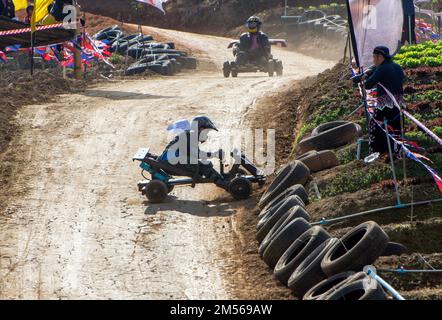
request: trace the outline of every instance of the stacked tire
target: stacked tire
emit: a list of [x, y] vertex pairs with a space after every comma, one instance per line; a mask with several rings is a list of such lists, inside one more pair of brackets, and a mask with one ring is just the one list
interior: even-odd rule
[[129, 56], [137, 61], [130, 65], [124, 73], [129, 76], [141, 74], [149, 70], [162, 75], [170, 76], [182, 71], [184, 69], [196, 69], [198, 64], [197, 59], [189, 56], [186, 52], [176, 50], [174, 42], [156, 42], [151, 35], [135, 34], [125, 35], [119, 26], [116, 25], [100, 31], [94, 35], [94, 39], [104, 41], [110, 45], [110, 51], [122, 55]]
[[262, 196], [258, 204], [260, 211], [258, 218], [256, 239], [259, 245], [258, 253], [272, 271], [276, 279], [289, 288], [297, 298], [308, 300], [386, 300], [387, 296], [380, 285], [363, 271], [364, 267], [371, 265], [381, 256], [390, 255], [399, 255], [406, 252], [406, 248], [400, 244], [389, 242], [389, 237], [376, 222], [370, 221], [363, 223], [352, 229], [339, 239], [331, 236], [323, 227], [310, 224], [310, 216], [306, 209], [309, 199], [305, 187], [310, 179], [310, 174], [338, 166], [339, 162], [333, 150], [356, 140], [361, 135], [361, 128], [357, 124], [343, 121], [335, 121], [321, 125], [313, 130], [311, 137], [302, 140], [299, 145], [302, 155], [279, 170], [274, 179]]
[[298, 147], [300, 153], [306, 153], [313, 150], [318, 151], [336, 149], [350, 143], [355, 141], [362, 133], [361, 127], [357, 124], [345, 121], [333, 121], [321, 125], [313, 130], [311, 136], [300, 141]]
[[340, 239], [332, 237], [322, 226], [313, 226], [309, 223], [310, 217], [304, 206], [308, 203], [308, 196], [303, 186], [308, 181], [309, 171], [306, 165], [298, 160], [282, 168], [261, 199], [261, 211], [258, 216], [259, 220], [257, 224], [257, 238], [259, 245], [259, 253], [264, 261], [273, 271], [275, 278], [291, 289], [293, 293], [297, 298], [309, 300], [387, 300], [387, 295], [379, 284], [362, 271], [365, 266], [373, 264], [379, 256], [385, 255], [388, 251], [401, 251], [400, 244], [389, 243], [389, 238], [379, 225], [372, 221], [366, 222], [352, 229]]

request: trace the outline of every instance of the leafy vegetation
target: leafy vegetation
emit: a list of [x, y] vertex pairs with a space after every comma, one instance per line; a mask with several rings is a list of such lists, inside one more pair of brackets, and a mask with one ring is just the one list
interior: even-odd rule
[[394, 57], [394, 61], [404, 67], [409, 68], [415, 68], [424, 66], [431, 67], [435, 67], [442, 66], [442, 41], [434, 42], [429, 41], [416, 45], [406, 46], [402, 48], [398, 54]]

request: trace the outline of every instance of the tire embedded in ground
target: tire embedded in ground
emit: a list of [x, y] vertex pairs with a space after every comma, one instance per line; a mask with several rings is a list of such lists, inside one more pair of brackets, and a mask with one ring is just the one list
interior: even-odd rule
[[391, 242], [390, 241], [387, 245], [387, 246], [382, 253], [381, 256], [385, 257], [388, 256], [399, 256], [403, 254], [406, 254], [408, 251], [407, 247], [399, 243]]
[[[277, 174], [276, 177], [263, 195], [260, 200], [260, 206], [264, 206], [276, 197], [286, 189], [296, 184], [305, 185], [308, 180], [310, 176], [310, 171], [306, 165], [299, 161], [295, 161], [283, 167]], [[308, 199], [307, 193], [305, 193], [305, 196], [300, 196], [303, 201]]]
[[352, 270], [347, 272], [339, 273], [320, 282], [313, 287], [304, 295], [303, 300], [323, 300], [323, 296], [324, 297], [334, 291], [342, 285], [351, 279], [351, 277], [355, 274]]
[[321, 266], [321, 262], [326, 253], [339, 241], [336, 237], [328, 239], [319, 246], [298, 266], [290, 277], [288, 281], [288, 286], [293, 292], [296, 297], [300, 298], [304, 296], [306, 292], [310, 289], [315, 285], [326, 278], [326, 276], [322, 270]]
[[[268, 209], [285, 198], [292, 195], [296, 195], [299, 193], [298, 186], [300, 185], [295, 185], [286, 189], [273, 199], [263, 206], [258, 203], [258, 207], [263, 210], [260, 212], [262, 212]], [[305, 204], [303, 200], [298, 196], [300, 201], [302, 201], [302, 206], [305, 207]]]
[[267, 214], [262, 217], [258, 222], [257, 228], [258, 230], [257, 235], [257, 239], [260, 243], [265, 237], [269, 231], [277, 222], [281, 217], [294, 207], [298, 205], [298, 201], [296, 196], [290, 196], [284, 200], [281, 204], [277, 205], [274, 210], [269, 210]]
[[321, 151], [311, 151], [297, 158], [297, 159], [305, 164], [309, 168], [312, 173], [332, 168], [339, 165], [339, 162], [334, 152], [330, 150], [325, 150]]
[[361, 280], [348, 282], [344, 284], [329, 294], [323, 296], [323, 300], [383, 300], [387, 300], [387, 296], [381, 286], [376, 280], [369, 278]]
[[267, 246], [264, 251], [262, 257], [265, 262], [273, 269], [280, 258], [283, 254], [290, 246], [293, 242], [297, 239], [306, 231], [312, 227], [304, 218], [297, 218], [289, 223], [285, 226], [277, 233]]
[[326, 254], [321, 264], [322, 269], [327, 276], [331, 276], [346, 271], [361, 271], [365, 265], [370, 265], [383, 253], [389, 242], [389, 237], [376, 222], [370, 221], [361, 224], [351, 230], [338, 241]]
[[306, 212], [304, 208], [300, 206], [295, 206], [288, 211], [277, 221], [264, 238], [260, 243], [259, 250], [259, 254], [262, 256], [264, 252], [268, 245], [278, 233], [280, 231], [287, 225], [292, 221], [298, 218], [302, 218], [309, 222], [311, 216]]
[[316, 135], [313, 135], [300, 141], [298, 145], [299, 151], [303, 153], [313, 150], [320, 151], [330, 149], [335, 149], [345, 145], [354, 141], [358, 138], [361, 133], [360, 128], [354, 123], [348, 122], [346, 123], [329, 129], [321, 132]]
[[308, 230], [292, 243], [292, 244], [284, 253], [278, 261], [275, 267], [274, 272], [275, 277], [283, 284], [287, 285], [289, 278], [302, 261], [315, 249], [324, 242], [331, 237], [321, 226], [315, 226]]

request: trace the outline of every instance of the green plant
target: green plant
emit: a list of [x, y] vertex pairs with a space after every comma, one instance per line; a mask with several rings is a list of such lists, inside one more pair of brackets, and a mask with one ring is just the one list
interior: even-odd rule
[[355, 192], [366, 189], [378, 182], [391, 178], [392, 174], [390, 167], [387, 165], [378, 165], [365, 168], [352, 169], [351, 172], [341, 172], [333, 178], [327, 182], [326, 186], [321, 192], [322, 196], [330, 197], [342, 194]]
[[416, 45], [404, 46], [394, 58], [395, 61], [402, 66], [408, 68], [416, 68], [422, 66], [433, 67], [437, 67], [442, 66], [442, 42], [433, 42], [429, 41]]
[[118, 54], [114, 53], [109, 59], [109, 62], [113, 64], [119, 64], [123, 63], [124, 59], [124, 57]]

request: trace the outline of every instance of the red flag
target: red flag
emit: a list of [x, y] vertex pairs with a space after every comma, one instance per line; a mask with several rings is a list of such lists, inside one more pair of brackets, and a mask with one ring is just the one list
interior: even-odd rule
[[7, 59], [7, 58], [4, 52], [2, 51], [0, 51], [0, 62], [6, 63]]

